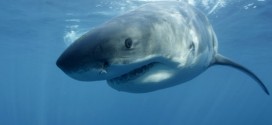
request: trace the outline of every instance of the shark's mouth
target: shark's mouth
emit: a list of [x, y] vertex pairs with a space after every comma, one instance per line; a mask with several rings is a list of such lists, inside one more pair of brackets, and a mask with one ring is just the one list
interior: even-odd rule
[[122, 75], [114, 78], [113, 79], [109, 79], [108, 82], [115, 84], [119, 84], [128, 82], [129, 81], [134, 80], [145, 74], [147, 72], [158, 63], [154, 62], [153, 62], [148, 64], [147, 64], [133, 70]]

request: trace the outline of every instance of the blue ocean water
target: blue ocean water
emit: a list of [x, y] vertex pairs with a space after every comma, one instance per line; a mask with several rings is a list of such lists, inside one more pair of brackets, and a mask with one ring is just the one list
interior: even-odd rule
[[[272, 97], [266, 95], [252, 79], [239, 71], [228, 67], [216, 66], [211, 68], [196, 78], [186, 83], [170, 88], [145, 94], [134, 94], [116, 91], [108, 86], [105, 81], [93, 82], [82, 82], [73, 80], [64, 74], [55, 64], [57, 58], [71, 42], [81, 34], [117, 15], [125, 12], [149, 1], [149, 0], [134, 1], [130, 0], [107, 0], [57, 0], [12, 0], [8, 1], [0, 1], [0, 101], [0, 125], [127, 125], [252, 125], [272, 125]], [[272, 16], [272, 2], [267, 0], [186, 0], [191, 4], [195, 6], [207, 14], [217, 34], [220, 52], [252, 70], [261, 78], [268, 88], [272, 92]]]

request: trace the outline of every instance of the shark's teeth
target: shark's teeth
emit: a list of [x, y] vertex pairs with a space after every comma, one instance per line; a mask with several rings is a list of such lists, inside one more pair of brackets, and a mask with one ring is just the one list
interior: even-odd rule
[[146, 65], [145, 65], [139, 68], [133, 70], [127, 73], [115, 78], [111, 79], [110, 80], [111, 83], [117, 84], [126, 83], [128, 81], [133, 80], [141, 76], [145, 73], [157, 63], [151, 63]]

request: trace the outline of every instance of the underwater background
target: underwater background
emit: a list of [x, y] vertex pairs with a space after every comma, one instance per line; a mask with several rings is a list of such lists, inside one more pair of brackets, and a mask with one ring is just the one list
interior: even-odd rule
[[[242, 72], [232, 68], [220, 66], [212, 67], [191, 81], [169, 88], [153, 92], [141, 94], [136, 94], [116, 91], [107, 85], [105, 81], [91, 82], [82, 82], [74, 80], [64, 74], [55, 64], [56, 60], [69, 44], [83, 33], [103, 23], [111, 18], [151, 1], [147, 0], [10, 0], [6, 1], [2, 0], [0, 4], [0, 108], [0, 125], [272, 125], [272, 96], [266, 95], [256, 82]], [[210, 20], [218, 37], [219, 47], [219, 52], [250, 69], [259, 76], [272, 93], [272, 0], [185, 0], [205, 13]]]

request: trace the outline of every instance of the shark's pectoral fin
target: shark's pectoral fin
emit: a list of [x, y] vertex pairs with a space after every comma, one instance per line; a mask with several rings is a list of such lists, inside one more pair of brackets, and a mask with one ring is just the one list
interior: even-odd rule
[[253, 72], [239, 64], [238, 64], [223, 56], [219, 54], [218, 53], [215, 57], [215, 61], [214, 61], [213, 65], [221, 65], [228, 66], [238, 69], [243, 72], [250, 76], [250, 77], [256, 81], [265, 92], [265, 93], [269, 95], [269, 91], [268, 90], [264, 84]]

